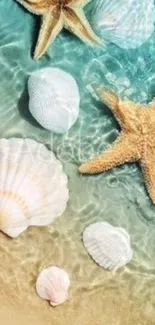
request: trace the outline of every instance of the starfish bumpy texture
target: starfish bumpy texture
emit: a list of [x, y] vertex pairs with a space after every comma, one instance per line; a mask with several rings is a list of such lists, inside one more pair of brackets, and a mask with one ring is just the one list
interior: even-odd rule
[[98, 97], [110, 108], [121, 127], [121, 131], [119, 136], [111, 147], [101, 155], [94, 159], [81, 165], [79, 169], [81, 173], [88, 174], [93, 174], [106, 171], [116, 166], [129, 162], [139, 162], [141, 166], [148, 191], [151, 199], [155, 204], [155, 102], [154, 100], [147, 105], [141, 105], [127, 100], [123, 101], [118, 98], [114, 93], [104, 88], [101, 88], [97, 90]]
[[39, 35], [36, 47], [34, 54], [34, 58], [38, 59], [45, 53], [51, 41], [52, 43], [56, 37], [61, 31], [64, 27], [70, 31], [86, 43], [92, 46], [101, 44], [100, 40], [95, 34], [91, 28], [84, 13], [83, 8], [90, 0], [15, 0], [26, 8], [30, 12], [42, 16], [42, 21]]

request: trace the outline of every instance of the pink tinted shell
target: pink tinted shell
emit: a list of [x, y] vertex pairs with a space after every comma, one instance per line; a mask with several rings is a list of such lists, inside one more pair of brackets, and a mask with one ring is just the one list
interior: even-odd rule
[[39, 296], [44, 299], [49, 300], [51, 305], [54, 306], [58, 306], [56, 305], [63, 304], [68, 298], [68, 291], [70, 284], [70, 280], [68, 275], [66, 271], [58, 267], [54, 266], [48, 268], [43, 270], [39, 275], [37, 279], [36, 286], [36, 290]]

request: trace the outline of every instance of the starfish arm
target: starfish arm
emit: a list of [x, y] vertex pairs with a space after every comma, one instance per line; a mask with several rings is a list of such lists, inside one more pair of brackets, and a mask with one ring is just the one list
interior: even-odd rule
[[63, 27], [63, 21], [61, 12], [55, 7], [53, 10], [46, 14], [42, 16], [42, 24], [38, 39], [34, 54], [34, 58], [37, 59], [41, 57], [44, 54], [50, 43], [51, 41], [52, 43], [58, 34], [59, 34]]
[[92, 46], [97, 45], [101, 45], [101, 42], [98, 36], [96, 36], [88, 22], [85, 15], [84, 14], [83, 10], [81, 9], [70, 8], [68, 5], [63, 11], [64, 15], [64, 22], [65, 28], [72, 32], [84, 42]]
[[145, 180], [149, 195], [155, 205], [155, 152], [151, 151], [151, 148], [149, 152], [147, 149], [147, 155], [143, 158], [141, 163], [142, 169], [144, 176]]
[[119, 99], [117, 95], [113, 92], [103, 87], [98, 88], [94, 86], [94, 89], [96, 93], [100, 100], [108, 106], [113, 113], [123, 130], [129, 130], [134, 129], [134, 126], [139, 123], [139, 118], [137, 118], [137, 113], [139, 109], [140, 105], [138, 105], [133, 102], [126, 100], [124, 101]]
[[118, 166], [126, 162], [129, 162], [138, 160], [138, 154], [137, 149], [133, 146], [132, 145], [128, 138], [121, 135], [115, 142], [107, 151], [96, 158], [88, 162], [82, 164], [79, 169], [81, 173], [86, 174], [91, 174], [100, 173], [108, 170], [116, 166]]
[[24, 0], [15, 0], [20, 4], [26, 9], [30, 12], [35, 14], [37, 15], [41, 15], [45, 13], [46, 11], [46, 7], [43, 6], [41, 1], [40, 5], [39, 3], [38, 5], [37, 2], [28, 1]]

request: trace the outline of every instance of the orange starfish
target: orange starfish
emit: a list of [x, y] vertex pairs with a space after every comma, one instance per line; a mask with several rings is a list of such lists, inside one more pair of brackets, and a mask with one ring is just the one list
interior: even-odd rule
[[15, 0], [22, 5], [29, 11], [37, 15], [42, 15], [42, 22], [40, 31], [36, 47], [34, 54], [34, 58], [38, 59], [44, 54], [51, 41], [52, 43], [56, 37], [61, 31], [64, 27], [73, 33], [83, 41], [91, 45], [97, 45], [102, 44], [100, 40], [95, 34], [91, 28], [84, 13], [83, 8], [90, 0]]
[[141, 165], [145, 180], [148, 191], [153, 203], [155, 203], [155, 101], [153, 101], [147, 105], [141, 105], [127, 100], [123, 101], [118, 98], [114, 93], [104, 88], [102, 88], [96, 91], [99, 97], [111, 110], [114, 114], [122, 129], [119, 136], [115, 142], [106, 152], [102, 154], [98, 157], [92, 160], [81, 165], [79, 169], [81, 173], [93, 174], [103, 172], [112, 168], [119, 165], [123, 164], [127, 162], [133, 162], [138, 161]]

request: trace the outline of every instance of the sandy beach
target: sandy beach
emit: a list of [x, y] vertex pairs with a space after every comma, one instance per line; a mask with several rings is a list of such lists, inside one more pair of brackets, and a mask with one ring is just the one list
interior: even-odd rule
[[[0, 280], [1, 304], [0, 315], [4, 325], [17, 324], [35, 324], [39, 325], [50, 324], [56, 325], [73, 324], [77, 325], [81, 324], [92, 325], [90, 324], [100, 325], [101, 323], [115, 325], [132, 325], [136, 324], [147, 325], [154, 325], [155, 313], [152, 302], [154, 294], [154, 290], [150, 276], [136, 270], [136, 264], [122, 269], [115, 272], [109, 272], [97, 267], [84, 250], [80, 240], [78, 240], [79, 235], [75, 235], [71, 238], [61, 233], [60, 227], [63, 223], [59, 220], [54, 227], [44, 228], [32, 228], [13, 241], [1, 235], [0, 240], [1, 254], [0, 271], [1, 269]], [[71, 288], [68, 302], [63, 305], [53, 308], [48, 303], [37, 296], [35, 289], [36, 278], [39, 271], [50, 264], [62, 266], [68, 271], [71, 278]], [[24, 245], [26, 241], [29, 245]]]

